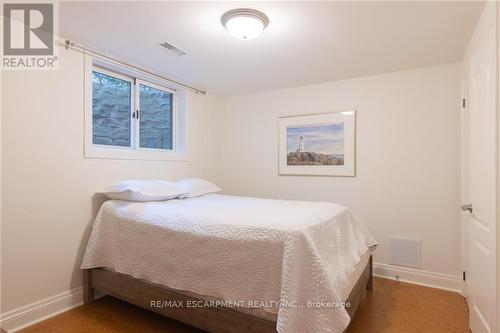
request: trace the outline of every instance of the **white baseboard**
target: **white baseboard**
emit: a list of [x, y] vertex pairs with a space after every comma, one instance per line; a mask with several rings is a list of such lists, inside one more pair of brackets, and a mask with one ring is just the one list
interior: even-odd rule
[[0, 327], [8, 333], [15, 332], [21, 329], [71, 309], [83, 304], [83, 288], [82, 287], [67, 291], [31, 304], [22, 307], [5, 313], [0, 315]]
[[441, 289], [460, 293], [461, 289], [461, 280], [460, 276], [451, 275], [420, 270], [418, 269], [409, 268], [387, 264], [377, 263], [373, 263], [374, 271], [374, 276], [391, 279], [433, 288]]

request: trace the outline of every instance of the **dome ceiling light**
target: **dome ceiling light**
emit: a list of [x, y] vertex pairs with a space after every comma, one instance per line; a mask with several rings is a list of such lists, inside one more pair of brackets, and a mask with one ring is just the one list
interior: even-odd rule
[[221, 18], [221, 22], [231, 35], [239, 39], [246, 40], [254, 39], [262, 33], [269, 23], [269, 18], [262, 12], [253, 9], [239, 8], [241, 9], [236, 9], [226, 12]]

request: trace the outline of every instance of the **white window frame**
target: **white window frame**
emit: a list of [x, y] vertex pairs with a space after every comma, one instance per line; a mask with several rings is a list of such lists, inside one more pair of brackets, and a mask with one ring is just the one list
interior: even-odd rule
[[[150, 81], [143, 75], [133, 73], [125, 68], [120, 68], [112, 64], [107, 65], [102, 62], [96, 62], [91, 55], [85, 55], [85, 145], [84, 154], [85, 158], [124, 159], [161, 160], [188, 161], [185, 146], [185, 126], [184, 122], [185, 116], [180, 116], [184, 111], [184, 100], [184, 92], [169, 87], [155, 82]], [[131, 126], [131, 146], [127, 147], [93, 144], [92, 101], [92, 74], [93, 70], [116, 78], [131, 82], [131, 100], [132, 106], [130, 114]], [[140, 147], [140, 119], [135, 119], [132, 115], [134, 111], [139, 110], [139, 116], [140, 118], [139, 97], [139, 84], [141, 84], [173, 94], [172, 101], [172, 126], [172, 150]]]

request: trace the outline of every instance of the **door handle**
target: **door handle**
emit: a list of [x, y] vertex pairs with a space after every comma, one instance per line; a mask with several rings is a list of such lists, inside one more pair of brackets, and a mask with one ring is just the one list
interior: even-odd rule
[[473, 205], [471, 204], [465, 204], [461, 205], [461, 207], [462, 212], [463, 211], [468, 211], [471, 215], [473, 212]]

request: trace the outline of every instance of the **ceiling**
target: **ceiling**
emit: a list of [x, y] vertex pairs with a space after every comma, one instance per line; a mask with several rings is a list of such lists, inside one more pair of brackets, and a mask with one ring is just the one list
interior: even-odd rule
[[[206, 89], [210, 92], [222, 96], [244, 94], [408, 69], [443, 64], [461, 60], [484, 3], [480, 2], [373, 2], [175, 2], [106, 2], [60, 2], [59, 11], [61, 35], [121, 58], [149, 68], [171, 77]], [[262, 11], [270, 18], [270, 24], [259, 38], [247, 41], [235, 39], [220, 24], [220, 16], [228, 10], [242, 7], [252, 8]], [[183, 56], [177, 56], [162, 49], [157, 45], [165, 40], [188, 53]]]

